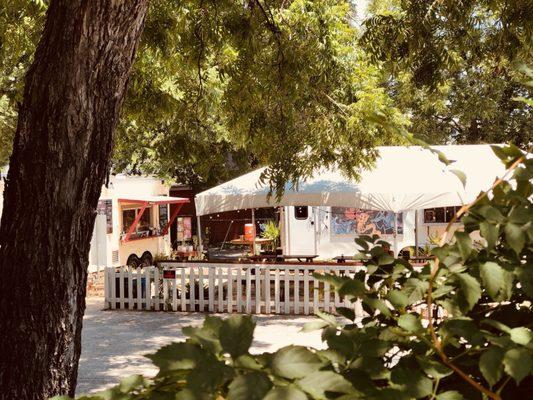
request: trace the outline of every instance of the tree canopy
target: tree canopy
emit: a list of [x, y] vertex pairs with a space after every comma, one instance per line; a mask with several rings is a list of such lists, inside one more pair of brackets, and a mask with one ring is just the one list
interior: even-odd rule
[[533, 61], [533, 5], [527, 0], [510, 2], [501, 0], [429, 1], [373, 0], [369, 6], [370, 17], [364, 22], [365, 30], [360, 42], [376, 62], [381, 63], [388, 74], [387, 87], [397, 106], [412, 119], [411, 130], [415, 135], [431, 143], [453, 142], [464, 143], [511, 141], [524, 147], [533, 141], [533, 118], [531, 106], [514, 99], [518, 97], [532, 97], [532, 88], [521, 84], [525, 77], [523, 72]]
[[[394, 125], [402, 125], [406, 121], [395, 108], [382, 85], [382, 74], [357, 43], [358, 33], [351, 20], [353, 11], [349, 2], [342, 0], [251, 1], [157, 0], [151, 5], [116, 137], [115, 170], [152, 173], [202, 185], [226, 178], [259, 163], [270, 165], [269, 177], [280, 188], [286, 182], [310, 173], [314, 167], [335, 162], [349, 175], [356, 175], [358, 166], [369, 165], [375, 156], [373, 146], [392, 142], [394, 134], [373, 121], [376, 114], [383, 115]], [[2, 137], [7, 138], [14, 129], [17, 97], [20, 93], [22, 75], [28, 64], [36, 38], [31, 35], [17, 52], [5, 51], [1, 75], [12, 83], [12, 90], [2, 93]], [[31, 32], [38, 32], [42, 21], [42, 10], [35, 4], [25, 5], [3, 0], [5, 9], [20, 8], [17, 12], [4, 14], [3, 36], [16, 43]], [[18, 25], [22, 19], [29, 25], [24, 30]]]

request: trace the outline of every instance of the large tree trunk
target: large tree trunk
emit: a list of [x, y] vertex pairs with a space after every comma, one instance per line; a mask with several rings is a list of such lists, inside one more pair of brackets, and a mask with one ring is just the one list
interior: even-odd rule
[[25, 88], [4, 195], [5, 199], [0, 231], [0, 399], [44, 399], [57, 394], [74, 394], [81, 346], [81, 333], [89, 249], [98, 198], [107, 172], [119, 110], [126, 90], [127, 80], [148, 7], [148, 0], [51, 0], [45, 27], [31, 67], [26, 77]]

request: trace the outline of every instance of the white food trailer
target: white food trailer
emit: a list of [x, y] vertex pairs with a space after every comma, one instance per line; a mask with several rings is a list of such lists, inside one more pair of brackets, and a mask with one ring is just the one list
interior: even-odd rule
[[[396, 252], [417, 246], [419, 250], [425, 250], [434, 246], [435, 239], [441, 236], [451, 218], [459, 207], [441, 207], [422, 210], [418, 212], [414, 211], [407, 211], [399, 213], [343, 207], [311, 206], [283, 206], [280, 215], [281, 244], [284, 254], [316, 254], [322, 259], [346, 256], [353, 256], [357, 251], [354, 239], [360, 234], [379, 235], [381, 239], [385, 240], [393, 245], [395, 241], [394, 217], [396, 216]], [[455, 224], [454, 229], [460, 228], [461, 224]], [[414, 234], [418, 229], [418, 234], [416, 239]]]
[[[169, 228], [177, 216], [181, 205], [190, 201], [188, 199], [169, 196], [169, 189], [161, 180], [151, 177], [141, 177], [121, 175], [111, 176], [108, 187], [103, 186], [97, 210], [97, 215], [90, 250], [89, 265], [103, 266], [152, 264], [155, 255], [169, 255], [171, 248]], [[169, 216], [169, 204], [178, 204], [173, 214]]]
[[[360, 234], [378, 234], [391, 244], [396, 255], [405, 247], [431, 245], [432, 238], [443, 232], [456, 207], [472, 201], [480, 191], [487, 189], [497, 177], [503, 175], [505, 168], [488, 145], [449, 145], [445, 146], [432, 146], [433, 151], [417, 146], [400, 146], [378, 147], [379, 155], [373, 168], [360, 171], [360, 179], [356, 181], [348, 179], [335, 169], [321, 169], [308, 179], [295, 185], [287, 185], [280, 199], [268, 196], [269, 188], [267, 184], [262, 184], [260, 178], [264, 168], [256, 170], [199, 194], [195, 198], [197, 216], [240, 209], [255, 209], [263, 207], [281, 207], [281, 242], [284, 255], [313, 254], [325, 259], [343, 255], [348, 256], [356, 253], [355, 237]], [[450, 167], [442, 163], [435, 151], [443, 153], [454, 162]], [[462, 171], [467, 177], [465, 186], [453, 170]]]

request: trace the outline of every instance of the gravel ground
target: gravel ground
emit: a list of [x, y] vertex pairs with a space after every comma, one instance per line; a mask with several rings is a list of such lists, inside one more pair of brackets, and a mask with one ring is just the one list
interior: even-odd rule
[[[180, 328], [190, 325], [201, 325], [204, 315], [200, 313], [113, 311], [102, 311], [103, 298], [87, 298], [87, 306], [82, 334], [82, 352], [80, 360], [77, 394], [94, 392], [114, 385], [123, 377], [133, 374], [142, 374], [152, 377], [157, 371], [144, 355], [154, 351], [163, 345], [184, 339]], [[254, 316], [257, 324], [252, 347], [252, 352], [274, 351], [286, 345], [295, 344], [320, 348], [324, 347], [320, 339], [320, 332], [300, 333], [300, 329], [307, 322], [315, 319], [315, 317], [272, 316]]]

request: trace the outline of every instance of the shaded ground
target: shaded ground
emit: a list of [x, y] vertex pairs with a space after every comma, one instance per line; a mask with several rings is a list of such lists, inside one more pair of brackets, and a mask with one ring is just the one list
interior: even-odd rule
[[[120, 378], [133, 374], [154, 375], [157, 371], [143, 355], [149, 353], [170, 342], [184, 339], [180, 328], [189, 325], [200, 325], [205, 315], [198, 313], [118, 311], [102, 311], [103, 298], [91, 297], [87, 300], [87, 307], [82, 335], [82, 352], [79, 369], [77, 393], [82, 394], [104, 389], [117, 383]], [[303, 333], [298, 332], [304, 324], [316, 317], [266, 316], [255, 316], [257, 324], [252, 352], [273, 351], [286, 345], [295, 344], [323, 348], [320, 338], [320, 332]]]

